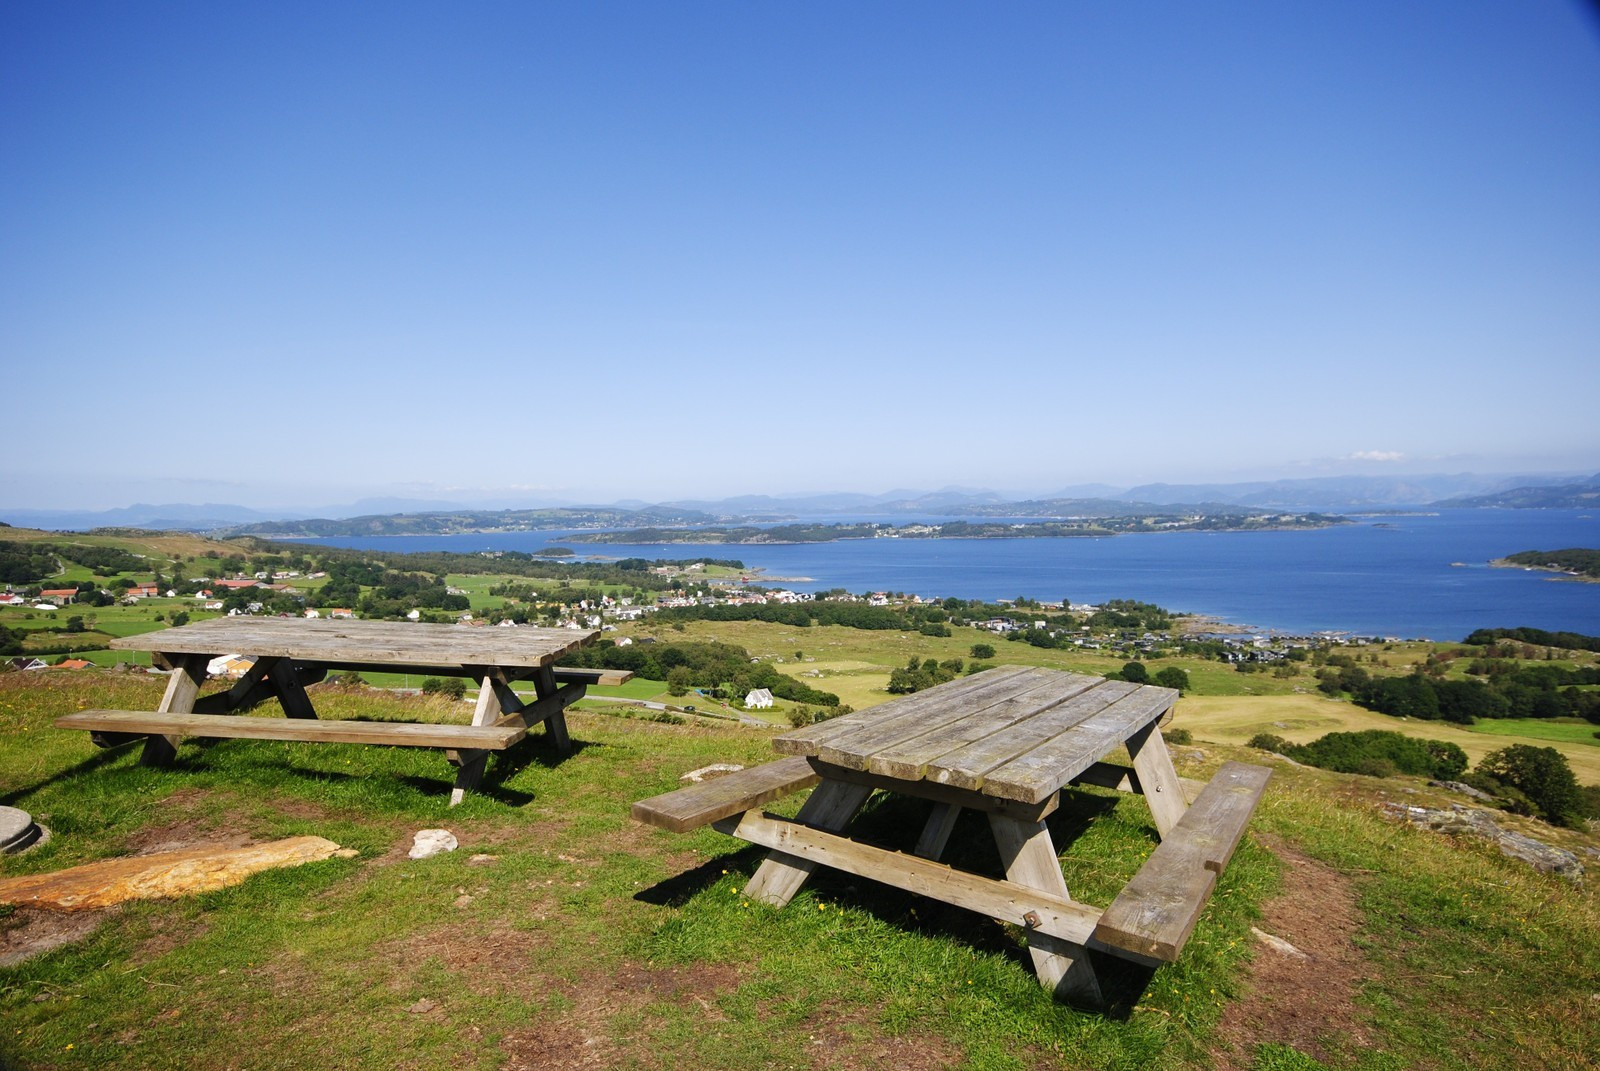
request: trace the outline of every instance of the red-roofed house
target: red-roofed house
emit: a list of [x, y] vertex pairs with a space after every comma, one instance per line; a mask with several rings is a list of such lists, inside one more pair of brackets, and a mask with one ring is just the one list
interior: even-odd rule
[[41, 599], [61, 603], [69, 603], [75, 601], [79, 591], [75, 588], [67, 589], [45, 589], [40, 592]]

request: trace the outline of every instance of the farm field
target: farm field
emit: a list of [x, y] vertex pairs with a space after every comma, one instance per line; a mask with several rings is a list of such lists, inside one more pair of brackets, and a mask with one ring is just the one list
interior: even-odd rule
[[[1296, 743], [1304, 743], [1334, 731], [1389, 730], [1420, 738], [1442, 739], [1459, 745], [1474, 763], [1490, 752], [1520, 742], [1556, 747], [1568, 760], [1581, 784], [1600, 784], [1600, 749], [1578, 740], [1537, 736], [1522, 729], [1526, 721], [1512, 721], [1503, 727], [1488, 719], [1470, 728], [1439, 721], [1423, 721], [1393, 717], [1367, 710], [1350, 703], [1307, 694], [1269, 697], [1184, 696], [1177, 705], [1172, 726], [1191, 730], [1196, 739], [1239, 746], [1258, 733], [1275, 734]], [[1516, 731], [1492, 731], [1503, 728]]]

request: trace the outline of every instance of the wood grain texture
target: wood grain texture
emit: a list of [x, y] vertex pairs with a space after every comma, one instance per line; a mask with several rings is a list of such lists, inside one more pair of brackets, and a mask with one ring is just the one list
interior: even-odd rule
[[675, 832], [685, 832], [767, 803], [816, 784], [819, 777], [804, 758], [787, 758], [731, 773], [661, 795], [636, 802], [632, 807], [632, 817], [637, 821]]
[[1230, 761], [1222, 767], [1103, 915], [1093, 934], [1096, 946], [1144, 962], [1174, 962], [1193, 931], [1220, 873], [1233, 853], [1270, 777], [1270, 769]]
[[[929, 715], [969, 712], [989, 696], [1003, 699], [1008, 683], [1024, 676], [1034, 677], [1049, 672], [1022, 667], [1006, 666], [966, 677], [853, 714], [794, 730], [774, 738], [774, 748], [781, 754], [820, 755], [822, 748], [845, 748], [857, 752], [870, 752], [870, 740], [886, 734], [892, 739], [897, 732], [920, 731]], [[853, 737], [859, 741], [853, 745], [848, 740]]]
[[339, 665], [393, 666], [494, 665], [508, 667], [550, 667], [562, 656], [597, 637], [599, 632], [561, 629], [478, 627], [407, 622], [314, 620], [285, 618], [236, 617], [215, 619], [112, 641], [113, 649], [214, 656], [233, 652], [261, 656], [274, 656]]
[[518, 726], [505, 727], [393, 722], [341, 721], [166, 712], [148, 712], [113, 710], [84, 710], [60, 716], [55, 722], [56, 727], [202, 738], [226, 738], [372, 744], [421, 747], [505, 749], [526, 735], [526, 729]]
[[[1177, 699], [1176, 691], [1109, 681], [1106, 686], [1084, 694], [1080, 699], [1091, 700], [1110, 693], [1111, 685], [1135, 689], [1118, 696], [1111, 704], [1085, 717], [1074, 716], [1076, 699], [929, 765], [929, 775], [940, 781], [981, 789], [985, 794], [1027, 802], [1044, 799], [1087, 769], [1140, 728], [1158, 719]], [[993, 765], [988, 763], [1009, 751], [1013, 757]]]
[[[874, 790], [868, 787], [825, 779], [812, 793], [798, 811], [794, 822], [829, 834], [843, 829], [863, 806]], [[763, 861], [743, 891], [747, 897], [781, 907], [789, 902], [819, 864], [817, 858], [792, 854], [782, 850], [775, 850]], [[757, 815], [754, 810], [745, 812], [747, 817]]]
[[729, 817], [716, 825], [720, 831], [769, 848], [814, 867], [824, 865], [1026, 927], [1030, 911], [1039, 919], [1034, 930], [1079, 943], [1087, 940], [1100, 913], [1097, 909], [1012, 882], [979, 876], [912, 855], [889, 851], [802, 823], [752, 811], [739, 818]]

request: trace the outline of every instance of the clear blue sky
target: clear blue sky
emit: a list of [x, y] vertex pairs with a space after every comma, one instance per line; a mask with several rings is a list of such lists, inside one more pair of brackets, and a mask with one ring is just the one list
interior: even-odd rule
[[0, 507], [105, 507], [146, 500], [313, 506], [369, 495], [520, 501], [975, 486], [1043, 493], [1074, 484], [1237, 479], [1353, 472], [1600, 470], [1600, 17], [1576, 0], [1353, 3], [316, 3], [13, 3], [0, 8], [0, 345], [7, 390]]

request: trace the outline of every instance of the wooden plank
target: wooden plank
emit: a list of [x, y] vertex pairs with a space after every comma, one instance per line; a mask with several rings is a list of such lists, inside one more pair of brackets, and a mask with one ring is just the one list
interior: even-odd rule
[[1230, 761], [1223, 765], [1190, 807], [1183, 823], [1194, 841], [1201, 846], [1205, 867], [1219, 873], [1225, 868], [1238, 844], [1271, 776], [1271, 768]]
[[[1176, 690], [1128, 684], [1133, 691], [1089, 717], [1071, 721], [1070, 702], [1002, 732], [940, 762], [938, 772], [930, 763], [929, 774], [956, 784], [969, 784], [975, 779], [985, 794], [1031, 802], [1046, 798], [1120, 744], [1140, 728], [1159, 718], [1177, 700]], [[983, 763], [1010, 748], [1013, 758], [983, 769]], [[1100, 696], [1102, 688], [1088, 693], [1086, 697]]]
[[416, 723], [318, 720], [248, 716], [114, 710], [85, 710], [59, 716], [54, 723], [60, 728], [116, 731], [201, 738], [227, 738], [377, 744], [420, 747], [504, 749], [526, 735], [525, 728]]
[[553, 671], [557, 683], [579, 683], [592, 686], [616, 687], [633, 679], [635, 674], [630, 670], [576, 668], [556, 666]]
[[731, 773], [635, 803], [632, 807], [632, 817], [637, 821], [675, 832], [685, 832], [767, 803], [816, 784], [819, 777], [803, 757], [782, 759]]
[[1138, 793], [1142, 791], [1136, 771], [1130, 767], [1098, 761], [1073, 779], [1072, 784], [1084, 783], [1119, 791]]
[[[1019, 722], [1036, 716], [1092, 689], [1109, 683], [1100, 678], [1059, 673], [989, 705], [948, 721], [924, 720], [925, 729], [918, 735], [902, 734], [862, 756], [866, 770], [886, 776], [909, 780], [920, 779], [926, 764], [976, 741], [988, 738]], [[833, 761], [828, 748], [819, 757]]]
[[114, 649], [213, 656], [234, 651], [333, 664], [365, 664], [376, 666], [494, 665], [508, 667], [551, 667], [560, 657], [597, 637], [599, 632], [562, 629], [527, 628], [492, 628], [407, 622], [313, 620], [281, 618], [236, 617], [219, 619], [113, 640]]
[[[740, 817], [728, 817], [715, 825], [721, 831], [816, 866], [824, 865], [1037, 931], [1077, 943], [1086, 942], [1101, 912], [1097, 909], [1007, 881], [983, 877], [911, 855], [862, 844], [832, 832], [751, 810]], [[1030, 912], [1038, 921], [1029, 923]]]
[[[983, 788], [988, 773], [1036, 749], [1049, 745], [1054, 739], [1087, 719], [1098, 717], [1136, 691], [1139, 686], [1124, 682], [1107, 682], [1059, 705], [929, 762], [924, 769], [924, 778], [975, 791]], [[1109, 746], [1089, 760], [1094, 761], [1110, 750]]]
[[[867, 787], [825, 779], [812, 793], [797, 812], [796, 823], [828, 834], [843, 829], [866, 802], [873, 790]], [[803, 857], [781, 850], [774, 850], [762, 863], [744, 889], [746, 897], [781, 907], [790, 901], [818, 865], [816, 858]], [[744, 813], [749, 817], [758, 814], [752, 810]]]
[[1034, 677], [1051, 672], [1034, 667], [1005, 666], [979, 673], [856, 713], [794, 730], [774, 738], [773, 746], [781, 754], [818, 755], [824, 746], [843, 746], [847, 737], [879, 732], [895, 726], [916, 726], [923, 715], [943, 709], [968, 710], [986, 696], [1003, 694], [1008, 682], [1025, 675]]
[[[159, 712], [186, 712], [192, 709], [201, 685], [206, 678], [206, 660], [204, 656], [188, 655], [176, 660], [163, 697], [158, 707]], [[175, 760], [179, 734], [167, 735], [151, 735], [146, 738], [139, 762], [145, 766], [168, 766]]]
[[295, 664], [287, 659], [275, 660], [268, 675], [285, 715], [292, 718], [313, 719], [317, 717], [314, 707], [301, 682]]
[[1059, 804], [1059, 797], [1054, 795], [1039, 803], [1023, 803], [986, 796], [974, 791], [960, 789], [926, 780], [906, 781], [832, 765], [815, 758], [809, 760], [813, 768], [826, 780], [835, 780], [965, 808], [1001, 813], [1029, 822], [1041, 820], [1056, 810]]
[[1104, 914], [1093, 934], [1096, 945], [1143, 962], [1173, 962], [1188, 940], [1213, 889], [1217, 876], [1232, 856], [1270, 776], [1269, 769], [1230, 761], [1223, 766]]
[[1159, 729], [1158, 722], [1151, 722], [1128, 739], [1127, 745], [1145, 797], [1157, 829], [1162, 837], [1166, 837], [1184, 815], [1188, 806], [1182, 787]]
[[[989, 822], [1009, 882], [1067, 902], [1071, 900], [1048, 829], [1044, 822], [1026, 823], [998, 814], [989, 814]], [[1083, 938], [1066, 938], [1043, 930], [1031, 919], [1025, 919], [1029, 926], [1028, 942], [1030, 957], [1040, 982], [1060, 998], [1097, 1006], [1103, 1003], [1097, 977], [1089, 961]]]
[[934, 802], [923, 829], [913, 850], [914, 854], [924, 859], [937, 860], [941, 856], [963, 808], [954, 804]]

